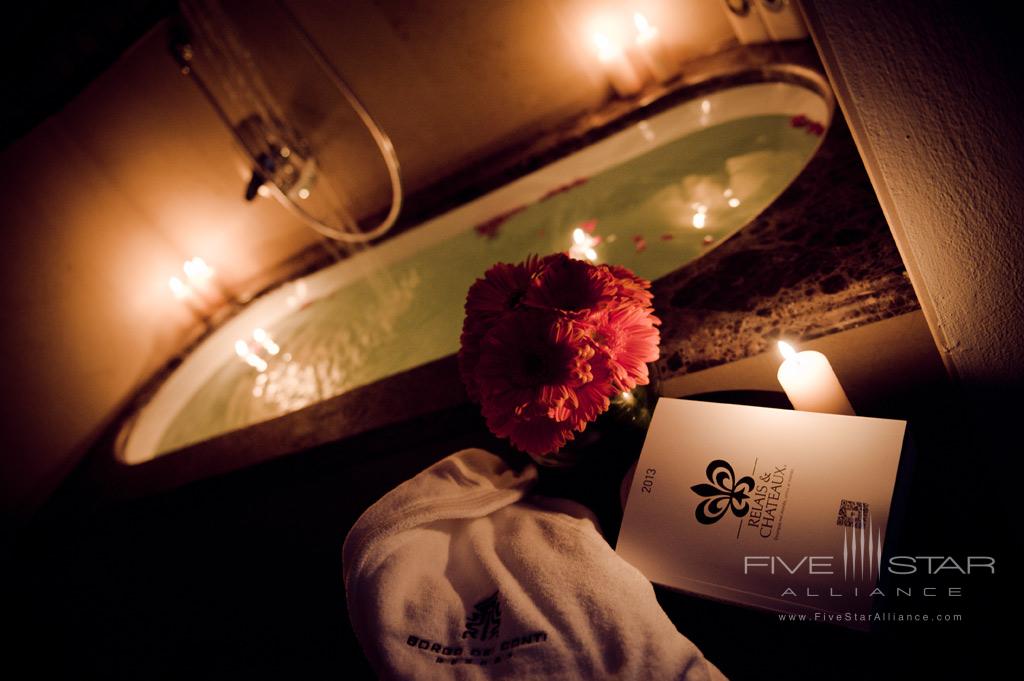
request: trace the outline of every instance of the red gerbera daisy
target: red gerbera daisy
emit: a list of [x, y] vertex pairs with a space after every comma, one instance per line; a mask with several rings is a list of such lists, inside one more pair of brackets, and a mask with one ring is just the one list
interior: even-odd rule
[[615, 293], [614, 278], [606, 271], [584, 262], [570, 258], [562, 252], [545, 258], [541, 262], [541, 272], [532, 282], [524, 298], [525, 303], [532, 306], [557, 310], [578, 317], [586, 315], [611, 301]]
[[625, 268], [603, 265], [597, 266], [558, 254], [539, 260], [534, 257], [519, 265], [497, 264], [472, 286], [467, 297], [459, 365], [470, 396], [479, 401], [489, 428], [498, 436], [509, 438], [514, 446], [538, 458], [556, 451], [607, 409], [614, 394], [648, 382], [647, 364], [658, 357], [658, 319], [652, 315], [650, 285]]
[[[565, 439], [559, 429], [571, 430], [577, 423], [580, 404], [579, 389], [594, 382], [589, 361], [596, 351], [585, 335], [587, 330], [576, 325], [574, 321], [551, 311], [525, 308], [499, 320], [483, 338], [476, 372], [484, 415], [494, 434], [510, 438], [516, 446], [532, 454], [544, 454], [558, 449]], [[536, 426], [541, 434], [527, 437], [528, 423]], [[594, 400], [587, 391], [587, 409]]]
[[541, 268], [541, 262], [536, 256], [532, 256], [520, 264], [497, 263], [485, 272], [484, 277], [477, 280], [469, 289], [465, 306], [467, 314], [478, 317], [482, 315], [501, 315], [518, 307], [526, 293], [531, 281]]
[[480, 341], [495, 320], [519, 307], [532, 279], [540, 269], [540, 259], [533, 256], [518, 264], [497, 263], [470, 287], [465, 305], [466, 315], [460, 340], [461, 350], [458, 357], [460, 373], [471, 399], [479, 400], [479, 389], [475, 374], [476, 365], [479, 360]]
[[650, 306], [653, 296], [650, 290], [650, 282], [637, 276], [627, 268], [615, 265], [604, 264], [599, 267], [609, 272], [615, 279], [615, 297], [622, 299], [628, 299], [645, 306]]

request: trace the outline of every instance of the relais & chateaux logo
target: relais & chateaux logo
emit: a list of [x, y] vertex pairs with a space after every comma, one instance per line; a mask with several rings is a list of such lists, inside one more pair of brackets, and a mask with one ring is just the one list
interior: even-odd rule
[[782, 528], [782, 517], [788, 492], [791, 471], [784, 464], [758, 474], [756, 458], [752, 474], [738, 478], [731, 464], [721, 458], [710, 462], [706, 470], [706, 476], [709, 482], [693, 485], [690, 490], [705, 499], [695, 507], [695, 518], [702, 524], [708, 525], [718, 522], [729, 512], [740, 520], [737, 537], [744, 526], [756, 528], [760, 537], [778, 539]]

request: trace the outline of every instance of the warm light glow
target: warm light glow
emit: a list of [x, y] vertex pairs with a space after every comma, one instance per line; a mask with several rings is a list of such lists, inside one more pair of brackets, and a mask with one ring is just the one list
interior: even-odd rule
[[784, 341], [778, 341], [778, 347], [781, 353], [786, 360], [792, 359], [796, 357], [797, 353], [791, 345]]
[[214, 272], [201, 257], [195, 256], [183, 264], [183, 270], [191, 283], [205, 283], [213, 276]]
[[252, 337], [258, 343], [271, 355], [276, 355], [279, 353], [280, 349], [279, 345], [275, 343], [264, 329], [260, 328], [253, 329]]
[[247, 364], [248, 364], [262, 373], [268, 368], [267, 362], [254, 354], [250, 354], [244, 358]]
[[294, 309], [299, 307], [305, 303], [308, 297], [308, 289], [304, 280], [297, 280], [294, 285], [294, 294], [287, 297], [286, 304], [289, 308]]
[[238, 356], [250, 366], [262, 373], [268, 368], [267, 362], [251, 351], [248, 344], [245, 340], [239, 339], [235, 341], [235, 351]]
[[304, 187], [298, 190], [297, 194], [300, 199], [305, 199], [309, 198], [310, 194], [310, 190]]
[[710, 114], [711, 104], [709, 100], [706, 99], [701, 102], [701, 110], [703, 114]]
[[600, 243], [601, 238], [589, 234], [581, 228], [577, 227], [572, 231], [572, 244], [569, 249], [568, 253], [569, 257], [578, 260], [588, 260], [595, 263], [598, 259], [598, 254], [594, 247]]
[[596, 47], [599, 60], [603, 62], [608, 62], [618, 58], [621, 53], [621, 48], [610, 40], [605, 34], [598, 32], [593, 34], [593, 40]]
[[265, 185], [260, 185], [257, 190], [258, 195], [261, 197], [266, 198], [270, 197], [271, 193], [269, 188]]
[[634, 24], [638, 33], [637, 40], [639, 42], [645, 42], [650, 40], [657, 35], [657, 29], [650, 24], [644, 15], [636, 11], [633, 16]]
[[729, 199], [728, 204], [729, 206], [733, 208], [738, 207], [741, 203], [739, 199], [734, 197], [734, 198]]
[[175, 298], [179, 300], [185, 299], [191, 295], [191, 291], [188, 286], [183, 283], [178, 277], [173, 276], [169, 278], [168, 283], [170, 289]]
[[701, 229], [705, 228], [706, 222], [706, 212], [699, 211], [694, 213], [692, 219], [692, 223], [693, 227], [697, 229]]

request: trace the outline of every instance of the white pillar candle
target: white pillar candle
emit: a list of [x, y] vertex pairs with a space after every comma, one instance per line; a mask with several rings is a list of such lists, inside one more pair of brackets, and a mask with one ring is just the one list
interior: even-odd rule
[[637, 30], [637, 35], [635, 41], [635, 51], [641, 62], [659, 83], [664, 83], [672, 79], [678, 72], [678, 66], [669, 55], [657, 29], [651, 25], [643, 14], [636, 12], [634, 16], [634, 23]]
[[777, 344], [785, 359], [778, 371], [777, 377], [791, 403], [796, 410], [849, 415], [854, 415], [853, 409], [826, 356], [817, 351], [805, 351], [797, 352], [787, 343], [781, 341]]
[[622, 50], [603, 34], [595, 33], [594, 40], [597, 50], [598, 58], [615, 92], [622, 97], [627, 97], [638, 93], [642, 87], [642, 80], [637, 72]]

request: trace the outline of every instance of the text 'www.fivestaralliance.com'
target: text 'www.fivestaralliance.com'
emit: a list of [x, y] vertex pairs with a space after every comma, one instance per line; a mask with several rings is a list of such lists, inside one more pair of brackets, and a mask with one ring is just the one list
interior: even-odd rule
[[777, 613], [779, 621], [803, 622], [807, 621], [844, 623], [851, 622], [926, 622], [930, 623], [957, 622], [963, 621], [963, 615], [959, 613], [936, 613], [887, 612], [865, 613], [846, 612], [842, 613], [828, 613], [816, 612], [812, 614], [802, 613]]

